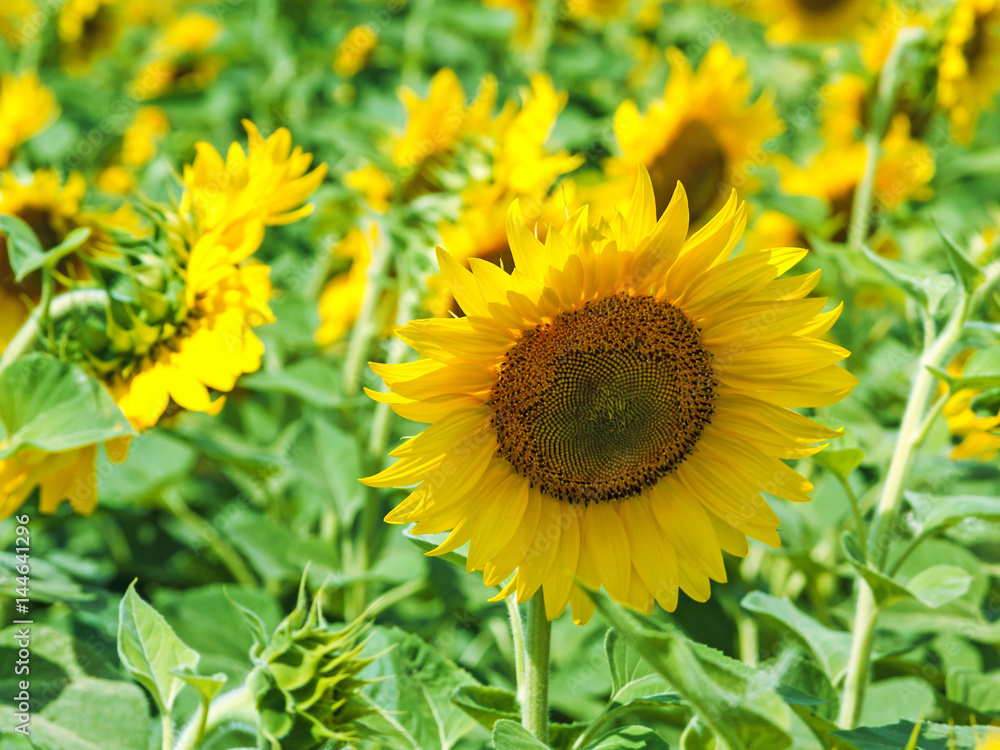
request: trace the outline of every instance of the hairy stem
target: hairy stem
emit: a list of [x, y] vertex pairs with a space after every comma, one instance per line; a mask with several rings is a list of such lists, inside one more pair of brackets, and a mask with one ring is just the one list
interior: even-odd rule
[[544, 743], [548, 743], [548, 698], [551, 624], [546, 616], [542, 591], [538, 591], [528, 602], [528, 611], [524, 637], [524, 651], [522, 659], [523, 679], [518, 686], [518, 694], [522, 715], [522, 725], [539, 740]]
[[258, 717], [249, 689], [245, 685], [221, 695], [212, 701], [206, 715], [196, 716], [184, 728], [173, 750], [193, 750], [211, 731], [228, 722], [235, 721], [257, 726]]

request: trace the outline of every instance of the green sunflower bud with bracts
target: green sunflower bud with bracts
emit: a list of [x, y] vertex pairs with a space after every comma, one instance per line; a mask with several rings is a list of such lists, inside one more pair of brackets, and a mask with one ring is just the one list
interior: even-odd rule
[[275, 750], [306, 750], [319, 747], [330, 740], [345, 742], [356, 740], [355, 722], [375, 711], [359, 693], [370, 681], [357, 676], [373, 659], [360, 657], [368, 641], [364, 636], [368, 625], [363, 618], [338, 629], [326, 622], [321, 609], [322, 590], [308, 605], [304, 575], [299, 591], [297, 605], [290, 615], [279, 624], [269, 639], [260, 627], [254, 629], [257, 642], [250, 654], [255, 666], [247, 681], [260, 717], [259, 729], [263, 739]]

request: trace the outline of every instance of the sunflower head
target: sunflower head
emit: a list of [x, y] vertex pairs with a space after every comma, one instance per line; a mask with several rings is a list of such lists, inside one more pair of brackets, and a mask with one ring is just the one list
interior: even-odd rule
[[650, 175], [642, 169], [625, 213], [591, 222], [585, 206], [539, 241], [513, 204], [508, 219], [508, 240], [515, 263], [512, 274], [473, 258], [470, 271], [439, 247], [442, 274], [466, 317], [412, 321], [398, 335], [426, 357], [404, 365], [372, 365], [391, 391], [370, 396], [391, 404], [400, 415], [431, 426], [391, 452], [400, 460], [364, 482], [381, 487], [415, 486], [387, 521], [414, 524], [414, 534], [451, 532], [432, 555], [468, 545], [468, 568], [483, 571], [488, 586], [509, 580], [503, 592], [525, 600], [542, 589], [550, 620], [571, 604], [576, 622], [588, 621], [593, 606], [581, 587], [604, 587], [614, 599], [648, 612], [656, 601], [672, 611], [679, 588], [701, 602], [710, 596], [709, 580], [726, 580], [721, 550], [746, 555], [748, 535], [777, 547], [777, 519], [760, 492], [806, 502], [811, 485], [781, 460], [811, 455], [839, 433], [788, 409], [828, 405], [847, 395], [857, 381], [835, 364], [849, 353], [820, 339], [838, 318], [840, 307], [824, 312], [826, 299], [807, 299], [819, 273], [780, 279], [807, 251], [772, 247], [731, 256], [745, 226], [746, 208], [733, 197], [713, 219], [687, 238], [689, 212], [685, 190], [679, 185], [659, 219]]
[[334, 56], [333, 69], [337, 74], [348, 78], [352, 77], [366, 65], [378, 40], [377, 30], [370, 23], [353, 27], [338, 46]]
[[361, 656], [366, 644], [364, 637], [366, 626], [363, 619], [341, 628], [336, 628], [327, 623], [321, 609], [322, 591], [308, 605], [304, 577], [296, 606], [268, 638], [258, 626], [253, 628], [256, 642], [250, 653], [255, 667], [247, 680], [261, 718], [260, 729], [271, 748], [319, 749], [331, 739], [346, 742], [357, 739], [354, 723], [373, 711], [358, 693], [368, 682], [358, 675], [372, 660]]
[[67, 0], [60, 9], [58, 23], [58, 34], [63, 47], [66, 69], [75, 73], [84, 72], [98, 56], [110, 51], [116, 43], [122, 28], [119, 4], [114, 0]]
[[937, 102], [947, 114], [954, 134], [960, 142], [967, 143], [972, 140], [979, 111], [991, 107], [995, 93], [1000, 86], [1000, 3], [995, 0], [958, 0], [948, 23], [938, 69]]
[[58, 112], [58, 106], [50, 90], [41, 85], [37, 75], [31, 71], [17, 75], [0, 75], [0, 169], [5, 168], [12, 160], [17, 147], [45, 129], [55, 118]]
[[781, 0], [775, 1], [755, 0], [751, 4], [751, 11], [767, 25], [767, 38], [776, 43], [832, 41], [851, 37], [863, 23], [875, 5], [865, 0]]

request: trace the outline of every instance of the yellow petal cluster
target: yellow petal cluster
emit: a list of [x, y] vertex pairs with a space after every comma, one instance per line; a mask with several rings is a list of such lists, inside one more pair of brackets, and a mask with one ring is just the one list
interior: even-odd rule
[[955, 138], [964, 143], [970, 142], [975, 134], [976, 122], [980, 111], [992, 107], [995, 95], [1000, 85], [1000, 3], [995, 0], [958, 0], [948, 23], [938, 68], [937, 103], [947, 113]]
[[58, 107], [50, 90], [43, 86], [34, 72], [28, 72], [18, 75], [0, 74], [0, 169], [6, 168], [12, 159], [16, 148], [47, 128], [55, 118], [58, 112]]

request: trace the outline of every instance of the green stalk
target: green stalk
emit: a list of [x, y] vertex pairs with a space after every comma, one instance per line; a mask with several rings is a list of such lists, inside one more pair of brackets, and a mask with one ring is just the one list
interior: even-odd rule
[[551, 624], [546, 616], [542, 591], [538, 591], [528, 602], [528, 611], [524, 637], [524, 649], [521, 661], [522, 665], [523, 678], [518, 687], [518, 697], [522, 714], [522, 726], [543, 743], [548, 743], [548, 689], [549, 683]]
[[[965, 294], [939, 336], [931, 342], [920, 359], [899, 431], [896, 444], [884, 482], [869, 536], [868, 561], [875, 570], [884, 571], [892, 537], [892, 529], [897, 523], [906, 477], [915, 455], [927, 432], [924, 428], [928, 403], [936, 380], [928, 367], [940, 367], [949, 351], [960, 337], [969, 306], [969, 298]], [[874, 631], [879, 611], [870, 588], [859, 578], [860, 587], [854, 622], [852, 643], [846, 674], [844, 692], [837, 723], [843, 728], [853, 728], [860, 715], [869, 668]]]
[[258, 716], [249, 690], [245, 684], [238, 688], [219, 696], [211, 702], [206, 715], [194, 717], [184, 729], [172, 750], [194, 750], [207, 734], [228, 722], [240, 722], [256, 726], [258, 721]]

